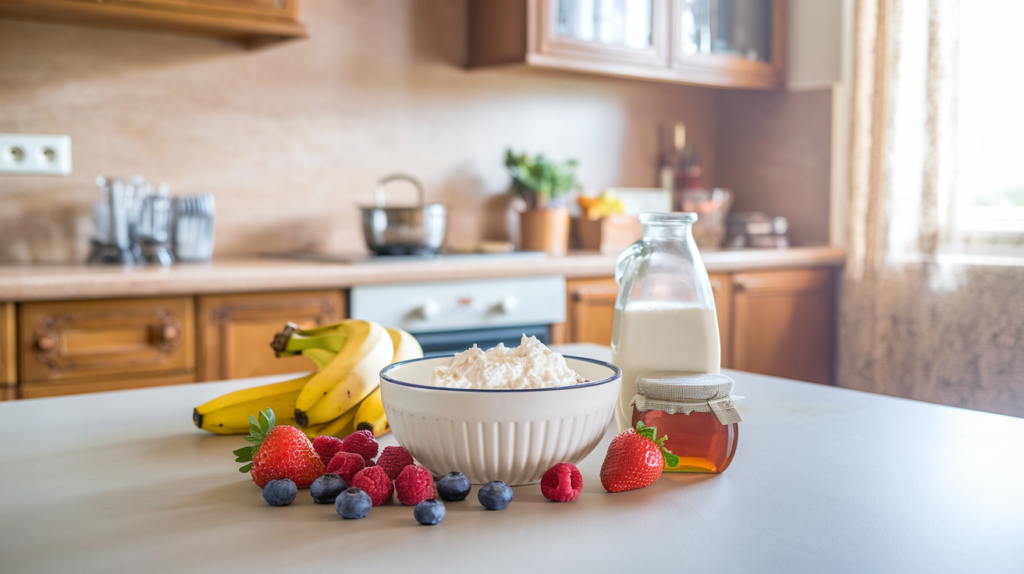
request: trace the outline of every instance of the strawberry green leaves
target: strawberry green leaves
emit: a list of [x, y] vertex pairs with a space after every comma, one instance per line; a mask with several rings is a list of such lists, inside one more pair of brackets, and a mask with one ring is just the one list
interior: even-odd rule
[[276, 418], [272, 410], [269, 408], [264, 412], [259, 412], [259, 421], [255, 415], [250, 415], [249, 419], [250, 425], [250, 435], [245, 437], [245, 440], [254, 444], [232, 451], [236, 456], [236, 462], [247, 462], [249, 463], [240, 468], [238, 472], [245, 473], [249, 472], [252, 466], [251, 462], [268, 433], [276, 426]]
[[667, 466], [673, 467], [679, 464], [679, 458], [666, 449], [663, 445], [668, 435], [663, 436], [659, 439], [656, 439], [657, 427], [647, 427], [642, 421], [638, 421], [636, 427], [636, 432], [641, 435], [649, 439], [657, 445], [663, 454]]

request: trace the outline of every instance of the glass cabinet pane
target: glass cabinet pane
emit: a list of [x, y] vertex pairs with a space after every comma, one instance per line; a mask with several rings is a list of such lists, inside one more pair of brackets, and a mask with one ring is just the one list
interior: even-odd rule
[[751, 60], [771, 62], [771, 50], [772, 0], [682, 0], [682, 9], [679, 14], [683, 54], [728, 54]]
[[653, 9], [653, 0], [558, 0], [557, 15], [557, 35], [584, 41], [646, 49], [653, 45], [652, 33], [653, 29], [652, 13]]

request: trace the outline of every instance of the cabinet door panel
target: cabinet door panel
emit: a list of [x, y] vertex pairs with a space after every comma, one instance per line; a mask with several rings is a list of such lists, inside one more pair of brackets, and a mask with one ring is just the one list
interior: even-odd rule
[[567, 342], [576, 343], [586, 342], [610, 346], [615, 302], [618, 286], [612, 278], [567, 281]]
[[668, 67], [668, 0], [638, 0], [634, 2], [594, 2], [590, 0], [539, 0], [538, 9], [537, 52], [543, 55], [577, 59]]
[[17, 378], [16, 363], [16, 332], [15, 305], [11, 302], [0, 303], [0, 400], [9, 400], [15, 398]]
[[720, 338], [721, 356], [721, 368], [731, 368], [731, 339], [732, 335], [731, 322], [731, 303], [732, 291], [729, 275], [725, 273], [711, 273], [709, 277], [714, 299]]
[[194, 367], [194, 315], [192, 298], [124, 299], [62, 302], [24, 303], [19, 308], [20, 362], [22, 384], [31, 383], [110, 378], [117, 379], [192, 374]]
[[733, 274], [733, 332], [732, 365], [734, 369], [831, 385], [835, 335], [834, 318], [834, 284], [830, 270], [799, 270]]
[[287, 322], [294, 322], [302, 328], [339, 321], [346, 316], [346, 303], [341, 290], [281, 293], [204, 296], [198, 297], [198, 335], [200, 354], [198, 364], [198, 379], [205, 381], [315, 370], [315, 364], [303, 357], [277, 358], [269, 346], [274, 334], [282, 329]]

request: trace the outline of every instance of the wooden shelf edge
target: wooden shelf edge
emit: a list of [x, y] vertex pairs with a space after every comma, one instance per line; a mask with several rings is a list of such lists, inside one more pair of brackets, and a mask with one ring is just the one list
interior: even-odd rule
[[525, 66], [561, 70], [638, 80], [642, 80], [716, 88], [743, 89], [773, 91], [781, 89], [783, 85], [782, 76], [777, 74], [767, 75], [761, 70], [735, 72], [728, 72], [711, 67], [686, 64], [678, 64], [674, 67], [651, 67], [644, 69], [634, 64], [623, 64], [604, 62], [592, 62], [534, 53], [526, 56]]
[[281, 20], [250, 18], [229, 18], [169, 10], [156, 10], [132, 6], [62, 2], [30, 2], [6, 0], [0, 3], [0, 17], [27, 20], [122, 28], [127, 27], [205, 35], [247, 41], [260, 45], [273, 41], [308, 37], [308, 32], [304, 23]]

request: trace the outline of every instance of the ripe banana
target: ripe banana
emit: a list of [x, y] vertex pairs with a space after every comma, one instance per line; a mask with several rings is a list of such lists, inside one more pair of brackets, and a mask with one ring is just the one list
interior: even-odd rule
[[302, 355], [311, 359], [316, 365], [318, 370], [323, 369], [328, 364], [337, 356], [337, 352], [331, 351], [326, 349], [313, 348], [302, 351]]
[[391, 364], [403, 361], [423, 357], [423, 352], [421, 347], [417, 340], [410, 334], [402, 329], [387, 327], [386, 329], [392, 340], [394, 348], [394, 352]]
[[[380, 388], [378, 388], [360, 403], [354, 419], [354, 430], [371, 430], [376, 438], [390, 431], [390, 427], [383, 407]], [[422, 348], [414, 337], [404, 330], [390, 327], [386, 329], [391, 338], [395, 349], [392, 359], [392, 363], [423, 357]]]
[[343, 322], [348, 333], [347, 342], [334, 359], [315, 374], [300, 392], [295, 404], [295, 418], [299, 426], [303, 428], [332, 421], [354, 407], [374, 390], [379, 384], [378, 372], [392, 361], [395, 347], [387, 331], [377, 323], [359, 320], [348, 320]]
[[303, 354], [308, 350], [317, 349], [331, 351], [335, 353], [339, 352], [346, 344], [348, 332], [345, 322], [308, 329], [300, 329], [293, 323], [289, 322], [281, 332], [275, 334], [271, 347], [277, 357], [285, 357]]
[[[244, 434], [249, 432], [249, 417], [269, 408], [284, 414], [293, 412], [296, 400], [301, 390], [314, 375], [310, 374], [292, 380], [244, 389], [223, 395], [195, 408], [193, 412], [193, 421], [198, 428], [219, 434]], [[280, 419], [279, 424], [295, 424], [293, 419]]]
[[358, 406], [348, 410], [339, 417], [326, 423], [318, 425], [312, 425], [302, 430], [311, 440], [320, 435], [333, 436], [339, 438], [343, 438], [355, 430], [353, 426], [353, 421], [358, 410]]
[[381, 390], [379, 387], [361, 402], [355, 415], [354, 421], [354, 430], [371, 430], [376, 438], [390, 431], [390, 427], [383, 406], [381, 396]]

